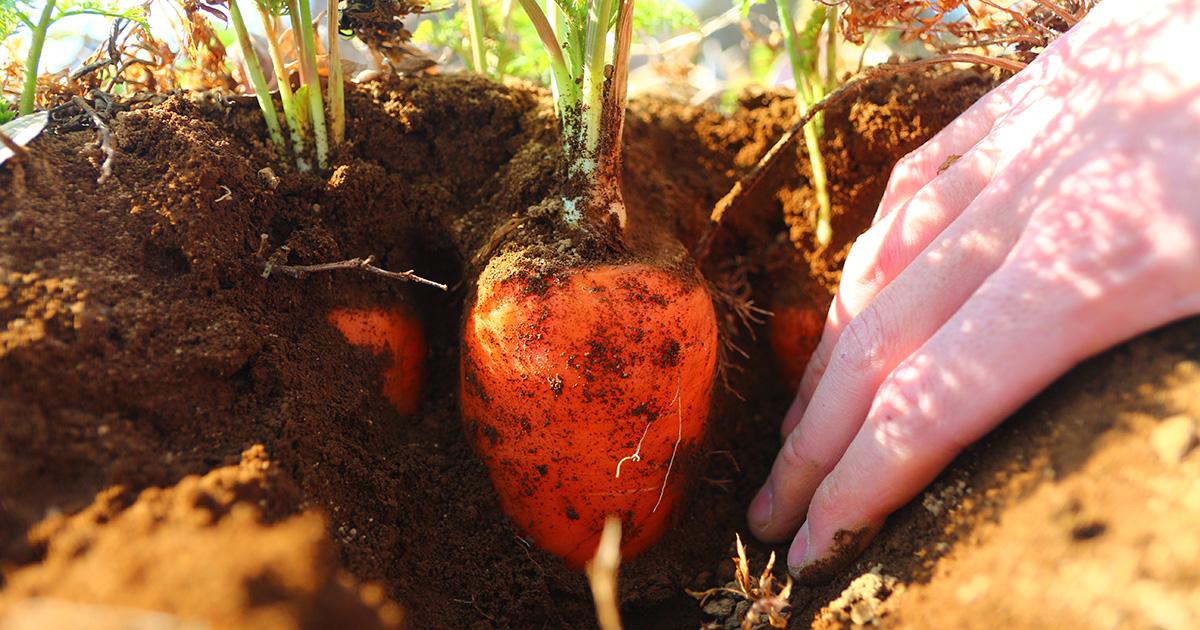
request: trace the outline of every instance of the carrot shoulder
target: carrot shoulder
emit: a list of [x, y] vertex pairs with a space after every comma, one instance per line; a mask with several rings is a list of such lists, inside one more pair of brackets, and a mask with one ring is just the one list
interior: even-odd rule
[[595, 266], [541, 278], [522, 273], [512, 258], [499, 257], [481, 274], [475, 302], [465, 321], [461, 367], [462, 413], [468, 437], [486, 463], [503, 508], [534, 544], [560, 556], [573, 568], [581, 568], [595, 550], [606, 517], [619, 514], [626, 532], [621, 553], [630, 558], [663, 535], [685, 479], [683, 461], [703, 440], [711, 400], [717, 356], [717, 329], [710, 297], [699, 277], [641, 264]]

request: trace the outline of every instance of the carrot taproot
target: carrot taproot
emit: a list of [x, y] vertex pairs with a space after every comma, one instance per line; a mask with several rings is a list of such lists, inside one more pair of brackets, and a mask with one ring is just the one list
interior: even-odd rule
[[664, 534], [684, 485], [683, 459], [702, 442], [707, 424], [717, 360], [717, 325], [710, 296], [698, 274], [640, 264], [609, 264], [565, 270], [548, 278], [528, 274], [518, 255], [494, 258], [482, 274], [463, 329], [460, 400], [467, 437], [486, 464], [504, 510], [532, 543], [563, 558], [569, 568], [581, 569], [595, 551], [607, 516], [619, 516], [626, 534], [620, 550], [625, 557], [635, 556]]
[[386, 364], [382, 371], [382, 393], [401, 414], [408, 415], [418, 412], [425, 383], [425, 363], [427, 347], [423, 328], [419, 320], [407, 308], [398, 305], [384, 308], [361, 309], [355, 308], [335, 308], [327, 313], [327, 320], [343, 334], [349, 343], [365, 348], [385, 357]]

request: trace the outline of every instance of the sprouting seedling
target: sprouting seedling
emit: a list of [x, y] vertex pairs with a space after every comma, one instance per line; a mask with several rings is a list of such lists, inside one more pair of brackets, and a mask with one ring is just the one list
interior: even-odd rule
[[95, 15], [113, 18], [126, 18], [146, 27], [140, 7], [121, 9], [115, 2], [103, 3], [97, 0], [48, 0], [35, 20], [33, 13], [35, 3], [29, 0], [0, 0], [0, 39], [5, 39], [21, 27], [30, 30], [31, 38], [25, 66], [25, 73], [17, 115], [25, 115], [33, 112], [41, 55], [50, 27], [59, 20], [78, 15]]

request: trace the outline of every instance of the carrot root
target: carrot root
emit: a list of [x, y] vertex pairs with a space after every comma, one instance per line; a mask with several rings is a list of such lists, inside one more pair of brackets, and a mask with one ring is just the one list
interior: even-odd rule
[[328, 321], [337, 328], [351, 344], [363, 347], [386, 357], [388, 363], [382, 371], [382, 393], [402, 415], [416, 414], [420, 406], [425, 383], [425, 363], [427, 348], [424, 332], [419, 320], [404, 307], [394, 306], [389, 308], [363, 309], [337, 308], [327, 314]]
[[686, 455], [704, 439], [717, 361], [717, 328], [711, 300], [702, 280], [646, 265], [599, 266], [548, 277], [529, 276], [513, 258], [495, 258], [482, 275], [464, 327], [461, 372], [462, 415], [467, 436], [486, 464], [504, 510], [536, 545], [563, 558], [569, 567], [581, 569], [596, 549], [605, 520], [612, 514], [620, 518], [626, 534], [620, 550], [627, 558], [638, 554], [667, 531], [673, 507], [683, 492]]

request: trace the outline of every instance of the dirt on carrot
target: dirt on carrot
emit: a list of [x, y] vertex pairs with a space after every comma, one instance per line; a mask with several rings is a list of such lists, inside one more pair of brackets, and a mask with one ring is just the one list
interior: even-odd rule
[[[494, 235], [539, 231], [560, 159], [548, 95], [523, 85], [499, 86], [469, 76], [371, 82], [348, 94], [349, 136], [327, 180], [295, 173], [276, 159], [254, 110], [183, 96], [117, 116], [113, 178], [96, 185], [102, 153], [91, 129], [46, 134], [31, 145], [32, 160], [0, 168], [0, 619], [86, 619], [153, 611], [218, 627], [593, 628], [596, 624], [586, 579], [552, 555], [525, 544], [501, 509], [484, 465], [473, 453], [459, 419], [459, 348], [468, 269], [501, 245]], [[998, 619], [1033, 628], [1126, 619], [1182, 628], [1198, 618], [1193, 558], [1200, 508], [1193, 500], [1200, 467], [1195, 448], [1200, 324], [1192, 320], [1134, 341], [1077, 369], [964, 456], [923, 495], [897, 514], [862, 558], [825, 587], [793, 589], [791, 627], [922, 626], [984, 626]], [[892, 164], [985, 92], [995, 77], [974, 70], [884, 80], [828, 116], [825, 146], [835, 208], [833, 246], [816, 253], [807, 226], [814, 208], [804, 162], [789, 156], [727, 220], [700, 269], [717, 299], [724, 377], [696, 472], [662, 541], [621, 567], [619, 590], [627, 628], [738, 627], [742, 600], [688, 596], [734, 581], [734, 533], [741, 532], [754, 575], [773, 549], [748, 537], [742, 514], [778, 449], [778, 422], [789, 401], [755, 310], [799, 283], [818, 306], [826, 305], [847, 245], [869, 222]], [[746, 93], [734, 115], [662, 101], [635, 102], [627, 119], [625, 181], [630, 213], [653, 212], [687, 248], [696, 244], [712, 206], [790, 123], [793, 103], [780, 93]], [[420, 314], [429, 344], [427, 393], [417, 415], [401, 416], [382, 394], [384, 360], [349, 343], [324, 316], [331, 308], [400, 303]], [[266, 233], [268, 261], [314, 264], [375, 255], [379, 265], [450, 284], [448, 293], [346, 270], [296, 278], [264, 273], [259, 234]]]

